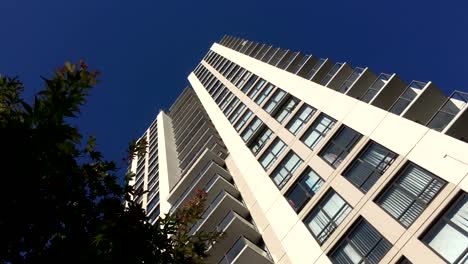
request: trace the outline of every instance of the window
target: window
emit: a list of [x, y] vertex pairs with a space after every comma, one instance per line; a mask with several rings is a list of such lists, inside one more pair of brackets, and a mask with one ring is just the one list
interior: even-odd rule
[[308, 121], [309, 121], [312, 116], [316, 111], [316, 109], [305, 103], [304, 104], [300, 109], [294, 116], [290, 121], [287, 126], [287, 128], [293, 135], [297, 135]]
[[280, 123], [282, 123], [291, 113], [296, 107], [300, 100], [295, 97], [293, 95], [291, 98], [286, 101], [278, 112], [279, 113], [276, 113], [274, 117]]
[[452, 205], [447, 212], [442, 216], [422, 239], [428, 246], [436, 252], [449, 263], [458, 264], [467, 263], [468, 259], [468, 194], [464, 192], [450, 205]]
[[270, 177], [279, 189], [281, 189], [292, 176], [294, 173], [303, 162], [304, 161], [293, 152], [292, 151], [288, 153], [288, 154], [281, 162], [272, 173]]
[[372, 142], [367, 145], [365, 150], [359, 154], [359, 155], [347, 169], [344, 175], [348, 180], [365, 193], [369, 190], [393, 162], [398, 155], [384, 147], [376, 143]]
[[259, 118], [255, 117], [246, 128], [242, 133], [241, 136], [245, 143], [246, 142], [250, 140], [250, 139], [261, 125], [262, 125], [262, 121]]
[[314, 207], [309, 215], [304, 219], [304, 223], [317, 241], [322, 245], [331, 235], [335, 230], [343, 221], [353, 208], [331, 188], [325, 195], [323, 199]]
[[252, 142], [249, 146], [249, 147], [254, 155], [258, 154], [263, 148], [268, 141], [273, 137], [273, 133], [272, 130], [265, 126], [261, 132], [259, 132], [259, 134]]
[[239, 88], [243, 87], [242, 86], [247, 80], [250, 76], [250, 72], [249, 71], [245, 71], [242, 76], [243, 77], [240, 77], [237, 83], [234, 84]]
[[338, 132], [334, 135], [321, 152], [320, 155], [324, 161], [325, 160], [331, 166], [336, 169], [342, 162], [347, 156], [362, 136], [362, 135], [352, 129], [348, 127], [343, 125]]
[[278, 158], [284, 150], [286, 146], [284, 142], [278, 138], [277, 138], [262, 155], [259, 160], [261, 164], [265, 170], [268, 170], [271, 166]]
[[380, 233], [366, 221], [362, 218], [358, 221], [357, 225], [352, 228], [351, 232], [341, 239], [341, 242], [337, 248], [331, 253], [330, 260], [334, 263], [361, 263], [378, 264], [392, 246], [390, 242], [385, 239]]
[[233, 99], [231, 102], [226, 108], [223, 112], [224, 112], [225, 116], [229, 116], [232, 112], [238, 105], [240, 102], [240, 101], [237, 97]]
[[219, 105], [221, 101], [229, 91], [224, 85], [223, 85], [221, 89], [219, 94], [217, 95], [215, 95], [215, 101], [218, 106], [219, 106]]
[[250, 92], [249, 90], [248, 97], [252, 99], [257, 95], [257, 94], [260, 90], [265, 82], [265, 80], [261, 79], [255, 84], [255, 85], [253, 89]]
[[229, 120], [231, 123], [232, 124], [242, 112], [246, 107], [245, 104], [241, 103], [239, 105], [231, 115], [229, 118]]
[[274, 85], [270, 84], [267, 84], [265, 87], [255, 100], [255, 102], [256, 104], [261, 105], [264, 100], [268, 97], [271, 92], [273, 91]]
[[221, 101], [219, 106], [221, 110], [224, 110], [226, 106], [230, 103], [233, 98], [235, 98], [235, 95], [230, 92], [228, 92], [226, 97]]
[[424, 210], [444, 186], [446, 182], [431, 173], [412, 163], [408, 163], [399, 174], [392, 184], [386, 189], [377, 202], [381, 207], [404, 226], [409, 227]]
[[246, 93], [250, 88], [256, 81], [259, 78], [255, 75], [253, 73], [252, 75], [248, 81], [241, 90], [244, 93]]
[[318, 191], [322, 185], [324, 181], [316, 172], [309, 168], [306, 169], [306, 170], [294, 184], [289, 190], [286, 195], [286, 197], [289, 203], [296, 212], [299, 212], [303, 207]]
[[253, 114], [252, 111], [248, 110], [247, 110], [236, 123], [235, 126], [236, 131], [240, 131], [240, 130]]
[[278, 88], [276, 91], [268, 101], [264, 107], [262, 108], [269, 114], [273, 112], [274, 110], [285, 96], [286, 96], [286, 92]]
[[328, 116], [324, 114], [321, 114], [314, 122], [311, 127], [307, 130], [305, 134], [302, 136], [301, 141], [311, 149], [313, 150], [318, 144], [327, 134], [331, 129], [335, 123], [335, 120]]
[[246, 70], [242, 68], [233, 76], [235, 77], [233, 77], [231, 82], [234, 84], [240, 79], [238, 78], [241, 78], [245, 71]]

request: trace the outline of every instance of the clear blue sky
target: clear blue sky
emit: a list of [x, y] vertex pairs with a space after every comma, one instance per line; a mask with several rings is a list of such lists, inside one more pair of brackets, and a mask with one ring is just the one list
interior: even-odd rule
[[130, 139], [139, 137], [160, 109], [167, 109], [188, 83], [186, 78], [209, 48], [212, 42], [219, 40], [225, 33], [293, 50], [301, 51], [338, 61], [347, 61], [353, 66], [368, 66], [375, 72], [397, 73], [404, 80], [432, 81], [445, 91], [459, 90], [468, 91], [468, 4], [463, 1], [440, 1], [436, 0], [416, 1], [223, 1], [172, 1], [138, 0], [134, 1], [100, 0], [51, 1], [47, 0], [2, 0], [0, 6], [0, 74], [19, 76], [26, 84], [29, 97], [41, 87], [40, 75], [50, 76], [53, 69], [69, 60], [86, 59], [91, 67], [100, 70], [102, 82], [93, 92], [77, 124], [85, 134], [93, 133], [98, 138], [98, 145], [107, 158], [119, 160], [125, 156], [124, 151]]

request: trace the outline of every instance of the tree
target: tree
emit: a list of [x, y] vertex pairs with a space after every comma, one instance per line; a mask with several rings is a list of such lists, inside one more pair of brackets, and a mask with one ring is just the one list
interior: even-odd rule
[[[3, 153], [0, 164], [2, 180], [0, 187], [0, 200], [3, 204], [0, 216], [0, 263], [92, 262], [107, 263], [113, 262], [132, 263], [201, 263], [206, 256], [206, 247], [220, 237], [219, 233], [200, 233], [193, 236], [188, 235], [188, 227], [201, 218], [206, 195], [200, 191], [193, 200], [181, 210], [158, 220], [154, 225], [150, 225], [141, 205], [130, 199], [136, 193], [132, 186], [118, 184], [118, 171], [115, 163], [104, 159], [96, 147], [96, 139], [92, 136], [84, 143], [79, 130], [70, 124], [71, 120], [77, 117], [90, 91], [97, 82], [98, 72], [88, 70], [88, 66], [82, 62], [74, 64], [67, 63], [56, 71], [52, 78], [43, 78], [46, 88], [37, 94], [31, 104], [22, 99], [23, 85], [17, 78], [0, 76], [0, 148]], [[129, 145], [129, 160], [138, 155], [142, 155], [145, 149], [143, 141]], [[128, 172], [125, 178], [127, 183], [134, 175]]]

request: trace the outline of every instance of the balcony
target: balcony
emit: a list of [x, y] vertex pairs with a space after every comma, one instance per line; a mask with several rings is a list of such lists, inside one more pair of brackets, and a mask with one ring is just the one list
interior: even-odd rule
[[337, 90], [340, 88], [341, 84], [345, 82], [345, 81], [348, 77], [353, 71], [353, 69], [346, 63], [336, 63], [333, 67], [322, 80], [323, 85], [333, 90]]
[[264, 63], [268, 63], [272, 57], [279, 49], [280, 48], [275, 48], [271, 47], [265, 54], [261, 59], [261, 61], [266, 62]]
[[361, 97], [360, 100], [380, 108], [384, 110], [389, 110], [389, 109], [399, 97], [403, 92], [407, 86], [396, 74], [388, 74], [382, 73], [367, 90]]
[[[220, 222], [228, 213], [230, 210], [234, 211], [238, 214], [244, 218], [248, 216], [249, 212], [244, 206], [241, 202], [228, 192], [222, 189], [211, 203], [209, 207], [206, 209], [201, 218], [191, 229], [188, 235], [192, 235], [197, 232], [204, 231], [211, 231], [216, 224]], [[210, 193], [212, 196], [215, 192], [209, 192], [208, 198], [210, 199]]]
[[277, 67], [284, 70], [287, 68], [298, 54], [298, 52], [295, 53], [291, 51], [287, 51], [281, 60], [278, 62]]
[[317, 64], [318, 60], [314, 57], [311, 55], [309, 56], [305, 56], [304, 61], [298, 62], [298, 64], [300, 64], [296, 72], [297, 75], [301, 77], [306, 78], [308, 74], [314, 67]]
[[333, 66], [333, 64], [329, 59], [325, 59], [321, 58], [307, 74], [305, 78], [312, 81], [316, 83], [320, 83], [320, 79], [321, 81]]
[[286, 67], [286, 71], [291, 72], [289, 73], [297, 74], [297, 73], [299, 70], [304, 64], [308, 59], [310, 57], [309, 55], [305, 55], [301, 53], [297, 53], [293, 58], [290, 64]]
[[[425, 83], [417, 82], [420, 84], [415, 84], [416, 81], [413, 81], [406, 90], [411, 89], [412, 92], [405, 91], [395, 103], [389, 111], [395, 114], [398, 114], [403, 117], [423, 125], [426, 125], [444, 103], [447, 99], [443, 91], [442, 91], [431, 82], [426, 83], [421, 89], [421, 86]], [[404, 109], [404, 105], [396, 105], [399, 104], [403, 104], [403, 102], [398, 102], [404, 100], [402, 97], [412, 101]], [[400, 110], [402, 107], [404, 110]], [[416, 93], [416, 96], [413, 94]]]
[[218, 264], [239, 264], [248, 263], [265, 264], [274, 263], [270, 259], [267, 253], [256, 245], [244, 237], [240, 237], [233, 246], [226, 254], [221, 260]]
[[261, 59], [268, 51], [269, 50], [273, 47], [271, 46], [264, 45], [257, 53], [254, 58], [259, 59], [257, 60], [261, 60]]
[[421, 94], [424, 89], [428, 84], [428, 83], [421, 82], [417, 81], [412, 81], [411, 83], [400, 96], [397, 100], [388, 111], [392, 113], [398, 115], [402, 114], [419, 94]]
[[452, 94], [439, 109], [435, 115], [431, 119], [428, 123], [427, 126], [432, 129], [442, 132], [466, 142], [468, 141], [468, 137], [467, 133], [468, 129], [468, 94], [460, 91], [456, 91], [452, 93]]
[[224, 235], [223, 239], [219, 241], [210, 247], [207, 252], [210, 256], [207, 262], [214, 263], [218, 263], [220, 259], [224, 257], [224, 255], [235, 243], [238, 239], [242, 236], [255, 243], [259, 243], [261, 236], [252, 224], [246, 220], [241, 216], [235, 212], [231, 210], [217, 226], [215, 231], [222, 232]]
[[168, 203], [175, 204], [176, 202], [191, 185], [197, 178], [197, 176], [204, 174], [212, 165], [211, 163], [215, 163], [220, 166], [224, 166], [224, 161], [214, 152], [206, 148], [200, 155], [196, 155], [196, 158], [192, 165], [186, 171], [174, 186], [171, 190], [168, 199]]
[[[229, 182], [231, 179], [231, 175], [218, 165], [216, 163], [210, 162], [210, 166], [199, 174], [190, 185], [179, 198], [171, 209], [171, 213], [182, 207], [184, 205], [195, 196], [197, 190], [203, 190], [206, 192], [214, 190], [215, 195], [224, 190], [235, 196], [239, 194], [237, 190]], [[210, 204], [215, 197], [212, 193], [208, 193], [206, 204]]]

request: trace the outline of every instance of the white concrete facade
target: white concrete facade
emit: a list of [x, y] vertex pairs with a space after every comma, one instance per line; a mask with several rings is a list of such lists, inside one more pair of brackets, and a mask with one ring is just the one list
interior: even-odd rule
[[[446, 241], [447, 249], [443, 247], [435, 227], [461, 203], [457, 216], [462, 219], [468, 217], [468, 206], [466, 200], [468, 189], [468, 150], [466, 125], [467, 105], [457, 101], [458, 112], [438, 132], [432, 122], [448, 100], [430, 81], [409, 100], [404, 92], [414, 87], [408, 86], [395, 74], [380, 83], [378, 77], [366, 68], [351, 84], [346, 91], [341, 89], [343, 84], [352, 77], [354, 70], [346, 62], [334, 67], [330, 60], [320, 60], [260, 44], [230, 37], [226, 37], [213, 45], [205, 58], [188, 78], [199, 103], [190, 102], [192, 96], [185, 90], [168, 114], [161, 112], [157, 118], [159, 165], [159, 188], [161, 215], [175, 209], [190, 195], [191, 187], [208, 185], [218, 178], [216, 190], [223, 189], [226, 203], [238, 205], [239, 201], [248, 209], [252, 222], [262, 239], [251, 244], [249, 253], [239, 253], [235, 259], [229, 257], [231, 249], [219, 256], [208, 259], [209, 263], [248, 263], [253, 261], [253, 255], [258, 263], [344, 263], [337, 260], [350, 252], [351, 237], [362, 226], [370, 226], [379, 239], [369, 252], [357, 254], [367, 263], [464, 263], [468, 258], [468, 230], [458, 226], [460, 236]], [[382, 202], [392, 191], [403, 188], [402, 179], [409, 168], [418, 168], [432, 178], [398, 219], [391, 215], [392, 208], [385, 209]], [[337, 220], [338, 211], [330, 222], [333, 228], [323, 227], [327, 237], [320, 242], [308, 223], [333, 194], [340, 197], [349, 211]], [[379, 146], [389, 152], [359, 186], [351, 172], [362, 163], [371, 146]], [[350, 129], [359, 135], [354, 143], [346, 147], [346, 153], [336, 166], [325, 160], [324, 156], [344, 129]], [[293, 196], [301, 181], [312, 171], [320, 178], [318, 187], [310, 190], [304, 202]], [[334, 120], [312, 145], [306, 142], [324, 117]], [[314, 109], [297, 132], [292, 132], [290, 126], [307, 106]], [[209, 192], [212, 216], [230, 208], [213, 207], [220, 196]], [[240, 214], [244, 229], [250, 229], [249, 218], [242, 206], [234, 214]], [[294, 155], [301, 161], [287, 175], [288, 160]], [[390, 112], [401, 98], [408, 101], [397, 115]], [[267, 106], [281, 90], [285, 94], [270, 111]], [[252, 148], [269, 129], [271, 133], [256, 151]], [[276, 142], [284, 142], [284, 146], [277, 154], [272, 154]], [[267, 167], [262, 161], [269, 155], [275, 156]], [[375, 93], [367, 102], [364, 95], [373, 89]], [[206, 131], [198, 129], [198, 123], [208, 123]], [[409, 224], [402, 219], [407, 214], [413, 214]], [[248, 234], [241, 235], [240, 240], [228, 239], [229, 243], [242, 241]], [[284, 177], [279, 186], [275, 180], [278, 175]], [[202, 106], [204, 114], [197, 112], [197, 104]], [[218, 217], [204, 222], [219, 223]], [[132, 170], [138, 170], [137, 162], [133, 162]], [[298, 200], [303, 203], [300, 208], [295, 207]], [[200, 121], [205, 114], [210, 121]], [[358, 171], [357, 175], [363, 175], [368, 171]], [[437, 191], [433, 185], [437, 183], [441, 184]], [[210, 172], [218, 177], [208, 178]], [[423, 209], [415, 209], [421, 203]], [[258, 118], [260, 125], [255, 127]]]
[[[229, 169], [275, 262], [282, 263], [331, 263], [327, 256], [346, 232], [359, 217], [363, 217], [384, 237], [393, 245], [390, 251], [381, 259], [381, 263], [394, 263], [404, 256], [413, 263], [444, 263], [443, 259], [418, 239], [458, 193], [468, 191], [468, 144], [407, 119], [400, 117], [374, 106], [355, 99], [246, 55], [218, 44], [211, 46], [212, 51], [263, 79], [318, 110], [307, 123], [306, 128], [323, 112], [337, 121], [334, 127], [314, 150], [311, 150], [300, 141], [301, 134], [294, 136], [237, 87], [204, 60], [201, 64], [219, 80], [243, 103], [292, 150], [304, 160], [304, 164], [295, 173], [282, 190], [278, 189], [269, 177], [272, 169], [265, 171], [216, 103], [197, 77], [193, 74], [189, 75], [189, 80], [223, 140], [230, 154], [227, 163]], [[447, 181], [446, 185], [410, 227], [406, 229], [373, 201], [409, 160]], [[378, 143], [396, 153], [398, 157], [368, 192], [364, 194], [340, 174], [370, 140]], [[331, 187], [353, 207], [352, 211], [323, 245], [319, 245], [307, 229], [302, 220]], [[340, 166], [334, 169], [318, 157], [318, 153], [343, 123], [363, 135], [362, 137]], [[326, 180], [319, 192], [314, 195], [300, 213], [296, 214], [283, 196], [307, 165]], [[274, 164], [278, 164], [289, 151], [284, 151]], [[293, 116], [294, 111], [283, 125]]]

